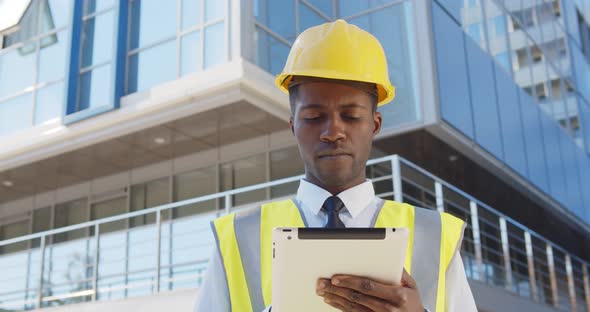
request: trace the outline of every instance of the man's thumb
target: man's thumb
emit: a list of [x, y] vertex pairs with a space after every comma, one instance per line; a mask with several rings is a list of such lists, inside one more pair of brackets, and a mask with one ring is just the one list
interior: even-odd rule
[[401, 283], [403, 287], [405, 287], [415, 289], [416, 287], [416, 282], [406, 270], [405, 267], [403, 270], [402, 279]]

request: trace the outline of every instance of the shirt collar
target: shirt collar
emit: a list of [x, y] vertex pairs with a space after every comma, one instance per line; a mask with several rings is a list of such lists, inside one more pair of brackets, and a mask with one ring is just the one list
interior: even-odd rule
[[[369, 206], [375, 195], [373, 185], [370, 180], [366, 180], [366, 181], [358, 185], [348, 189], [342, 192], [337, 195], [342, 201], [353, 218], [359, 215], [363, 210]], [[299, 186], [296, 197], [297, 200], [307, 207], [316, 215], [320, 212], [322, 206], [326, 199], [332, 195], [331, 193], [316, 185], [303, 179], [302, 179]]]

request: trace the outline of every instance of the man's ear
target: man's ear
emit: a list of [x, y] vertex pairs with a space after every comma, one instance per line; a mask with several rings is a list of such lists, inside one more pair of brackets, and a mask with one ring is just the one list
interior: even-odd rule
[[373, 114], [373, 123], [374, 125], [373, 136], [375, 136], [380, 132], [382, 125], [382, 115], [380, 112], [376, 111]]
[[293, 116], [291, 116], [289, 120], [290, 128], [293, 135], [294, 135], [294, 125]]

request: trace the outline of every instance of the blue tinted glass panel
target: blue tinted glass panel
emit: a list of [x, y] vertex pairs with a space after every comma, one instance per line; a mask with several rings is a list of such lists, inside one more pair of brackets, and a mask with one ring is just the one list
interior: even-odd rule
[[97, 16], [84, 22], [82, 38], [82, 68], [102, 63], [111, 59], [113, 54], [113, 39], [114, 31], [113, 26], [115, 21], [113, 11], [108, 12]]
[[586, 148], [589, 155], [590, 153], [590, 104], [582, 99], [578, 97], [579, 114], [582, 125], [581, 126]]
[[481, 146], [499, 159], [503, 159], [502, 144], [497, 102], [494, 85], [494, 79], [492, 67], [492, 62], [489, 56], [484, 52], [474, 42], [466, 41], [467, 58], [470, 83], [470, 89], [473, 114], [473, 122], [475, 126], [475, 140]]
[[205, 45], [204, 68], [208, 68], [215, 65], [225, 62], [227, 59], [227, 52], [225, 30], [225, 26], [223, 22], [205, 28], [205, 39], [204, 43]]
[[523, 126], [527, 159], [529, 178], [535, 185], [549, 194], [544, 150], [541, 123], [539, 118], [540, 112], [533, 100], [526, 92], [519, 88], [519, 98], [522, 115]]
[[168, 42], [140, 52], [129, 57], [129, 93], [138, 92], [148, 89], [158, 84], [175, 79], [177, 71], [176, 66], [176, 41], [173, 40]]
[[269, 28], [274, 32], [290, 42], [294, 41], [296, 37], [295, 22], [295, 9], [294, 5], [295, 1], [290, 1], [286, 2], [271, 0], [256, 0], [255, 5], [255, 16], [258, 21]]
[[307, 1], [309, 3], [315, 8], [321, 12], [329, 17], [333, 17], [333, 7], [334, 1], [332, 0], [311, 0]]
[[572, 57], [573, 67], [575, 73], [576, 83], [577, 88], [586, 100], [590, 100], [590, 67], [581, 51], [570, 41], [570, 49]]
[[137, 1], [132, 2], [131, 12], [130, 49], [134, 49], [175, 36], [177, 31], [177, 20], [178, 14], [176, 1], [165, 5], [159, 0], [145, 0]]
[[38, 82], [48, 82], [62, 79], [65, 73], [66, 49], [68, 37], [66, 31], [61, 32], [44, 37], [48, 40], [42, 40], [47, 44], [42, 44], [41, 46], [39, 58]]
[[328, 22], [319, 15], [304, 4], [300, 2], [299, 7], [299, 15], [300, 19], [299, 23], [300, 27], [300, 31], [304, 31], [306, 29], [310, 27], [322, 24]]
[[41, 21], [42, 25], [42, 29], [44, 28], [48, 30], [62, 28], [70, 23], [71, 13], [73, 5], [71, 0], [50, 0], [46, 2], [41, 0], [41, 10], [42, 17]]
[[59, 119], [61, 116], [63, 108], [63, 98], [64, 86], [63, 81], [43, 88], [37, 91], [37, 95], [35, 109], [35, 125], [40, 124], [50, 120]]
[[279, 74], [282, 70], [287, 58], [289, 51], [289, 47], [284, 43], [279, 41], [258, 27], [256, 28], [257, 46], [257, 55], [256, 64], [274, 75]]
[[114, 1], [115, 0], [85, 0], [84, 7], [84, 15], [88, 15], [97, 12], [113, 7]]
[[474, 138], [472, 113], [468, 89], [468, 82], [466, 61], [463, 32], [447, 14], [437, 5], [433, 5], [433, 28], [439, 89], [440, 107], [442, 118], [469, 137]]
[[344, 18], [358, 13], [370, 9], [371, 5], [370, 1], [366, 0], [360, 0], [356, 1], [339, 1], [338, 8], [339, 18]]
[[564, 17], [566, 21], [566, 25], [567, 31], [571, 36], [579, 45], [581, 44], [580, 39], [579, 29], [578, 22], [578, 18], [574, 1], [570, 0], [566, 0], [564, 1], [560, 1], [560, 5], [562, 6], [562, 10], [564, 13]]
[[27, 93], [27, 94], [10, 99], [6, 101], [0, 102], [0, 136], [5, 135], [20, 130], [31, 127], [32, 125], [32, 114], [33, 106], [31, 93]]
[[479, 24], [472, 24], [467, 26], [467, 33], [473, 40], [474, 41], [478, 43], [478, 44], [481, 43], [481, 25]]
[[[579, 171], [576, 159], [576, 153], [578, 148], [569, 136], [561, 129], [559, 129], [558, 134], [560, 138], [561, 146], [563, 166], [565, 170], [564, 173], [566, 181], [567, 191], [566, 189], [568, 207], [575, 213], [579, 215], [582, 210], [583, 203], [582, 196], [582, 189], [580, 185]], [[553, 126], [560, 128], [557, 124]]]
[[224, 18], [226, 9], [226, 4], [227, 0], [206, 0], [205, 7], [206, 5], [205, 16], [205, 22], [213, 22], [218, 20]]
[[579, 176], [582, 189], [581, 196], [582, 194], [584, 204], [584, 208], [581, 215], [584, 215], [586, 222], [590, 223], [590, 192], [587, 191], [587, 189], [590, 184], [590, 159], [584, 152], [580, 150], [576, 150], [576, 159], [579, 172]]
[[89, 108], [93, 108], [112, 104], [110, 100], [111, 88], [111, 65], [103, 65], [88, 72], [82, 73], [80, 76], [79, 88], [80, 95], [78, 111]]
[[567, 206], [566, 202], [563, 201], [566, 197], [566, 183], [564, 175], [564, 170], [561, 157], [561, 144], [559, 140], [558, 132], [559, 130], [552, 119], [541, 112], [540, 117], [543, 133], [542, 131], [544, 142], [543, 146], [545, 151], [548, 177], [550, 193], [553, 197]]
[[505, 35], [507, 30], [506, 27], [506, 21], [505, 16], [501, 15], [497, 15], [499, 16], [494, 17], [493, 24], [494, 22], [495, 36], [498, 37], [503, 36]]
[[520, 110], [517, 90], [518, 86], [514, 83], [510, 76], [496, 65], [495, 67], [497, 95], [498, 99], [500, 122], [502, 134], [502, 139], [504, 154], [504, 161], [514, 170], [524, 177], [528, 176], [527, 169], [525, 148]]
[[36, 55], [34, 51], [25, 51], [19, 47], [17, 48], [12, 48], [0, 54], [0, 98], [21, 91], [34, 84], [35, 63]]
[[202, 23], [202, 0], [182, 0], [182, 29], [185, 30], [192, 27], [196, 26]]
[[196, 31], [182, 37], [181, 46], [181, 74], [184, 75], [200, 70], [200, 66], [202, 58], [201, 51], [202, 51], [200, 42], [201, 40], [200, 31]]
[[433, 2], [433, 7], [437, 5], [438, 4], [441, 6], [458, 22], [462, 20], [461, 16], [461, 12], [463, 7], [463, 1], [453, 0], [435, 0], [435, 2]]
[[[391, 104], [378, 107], [383, 116], [383, 128], [393, 127], [397, 127], [402, 124], [418, 120], [418, 111], [415, 89], [415, 72], [416, 64], [413, 38], [415, 37], [413, 27], [411, 5], [407, 3], [389, 7], [369, 14], [366, 19], [358, 18], [361, 23], [357, 25], [366, 30], [370, 30], [380, 41], [386, 53], [390, 79], [396, 90], [396, 97]], [[367, 21], [370, 28], [365, 28], [364, 21]], [[356, 24], [357, 19], [351, 21], [351, 23]]]

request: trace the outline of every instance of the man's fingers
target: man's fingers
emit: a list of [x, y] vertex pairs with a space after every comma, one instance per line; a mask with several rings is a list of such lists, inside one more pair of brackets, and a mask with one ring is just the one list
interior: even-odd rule
[[383, 284], [367, 278], [343, 275], [334, 275], [331, 280], [331, 284], [335, 286], [347, 288], [358, 291], [363, 294], [382, 299], [386, 300], [390, 299], [390, 296], [392, 285]]
[[354, 303], [370, 309], [370, 311], [375, 311], [379, 312], [392, 311], [394, 310], [394, 306], [381, 299], [364, 294], [352, 289], [348, 288], [340, 287], [328, 284], [322, 288], [317, 291], [318, 295], [323, 296], [326, 298], [330, 298], [334, 295], [343, 298], [352, 303]]
[[414, 289], [418, 288], [417, 287], [416, 282], [406, 270], [404, 267], [403, 271], [402, 278], [401, 284], [402, 282], [402, 286]]
[[366, 307], [358, 303], [352, 302], [346, 298], [330, 292], [326, 292], [323, 296], [325, 302], [330, 305], [343, 311], [348, 312], [362, 312], [383, 311], [381, 310], [373, 310]]

